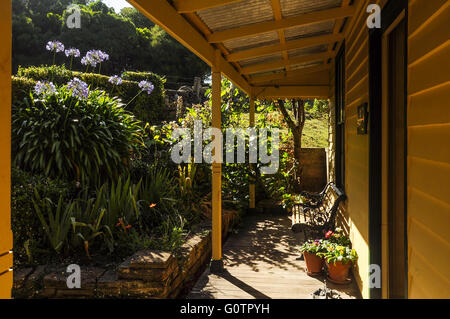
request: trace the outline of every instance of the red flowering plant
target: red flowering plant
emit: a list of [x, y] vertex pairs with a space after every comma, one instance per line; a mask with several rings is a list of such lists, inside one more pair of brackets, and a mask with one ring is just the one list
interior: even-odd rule
[[131, 228], [132, 226], [125, 223], [123, 218], [119, 218], [119, 222], [116, 225], [116, 227], [118, 227], [122, 229], [125, 234], [127, 234], [127, 230]]
[[351, 247], [351, 242], [349, 238], [344, 234], [342, 228], [339, 227], [338, 226], [334, 232], [330, 230], [325, 234], [325, 238], [329, 243], [333, 243], [338, 245], [340, 246], [344, 246]]

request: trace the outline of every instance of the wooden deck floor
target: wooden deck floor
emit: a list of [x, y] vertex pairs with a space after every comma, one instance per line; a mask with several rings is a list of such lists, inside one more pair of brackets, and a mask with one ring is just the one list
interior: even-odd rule
[[[210, 274], [209, 268], [203, 273], [187, 297], [191, 299], [270, 299], [274, 298], [303, 299], [311, 298], [311, 294], [318, 289], [325, 287], [324, 278], [313, 278], [308, 276], [305, 271], [306, 267], [303, 260], [298, 260], [299, 254], [298, 248], [302, 240], [301, 235], [295, 235], [290, 229], [291, 222], [288, 216], [279, 216], [255, 215], [246, 217], [244, 224], [237, 234], [232, 234], [224, 245], [223, 249], [224, 263], [226, 271], [220, 275]], [[359, 293], [354, 282], [346, 286], [338, 286], [327, 282], [327, 287], [339, 291], [343, 298], [357, 298]]]

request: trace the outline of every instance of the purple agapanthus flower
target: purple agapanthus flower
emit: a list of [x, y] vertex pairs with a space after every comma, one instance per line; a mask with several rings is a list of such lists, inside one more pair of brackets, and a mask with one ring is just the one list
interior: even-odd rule
[[86, 56], [81, 59], [81, 64], [88, 66], [90, 66], [95, 67], [97, 64], [97, 62], [90, 57]]
[[80, 99], [86, 99], [89, 95], [89, 89], [88, 84], [75, 77], [74, 79], [70, 81], [67, 85], [67, 89], [71, 91], [72, 96], [74, 96]]
[[57, 90], [56, 89], [55, 85], [51, 82], [43, 81], [45, 82], [38, 81], [35, 86], [34, 89], [35, 94], [40, 95], [46, 96], [48, 95], [55, 94]]
[[110, 81], [108, 82], [114, 85], [121, 85], [122, 83], [122, 78], [116, 75], [112, 76], [111, 76], [108, 81]]
[[104, 52], [100, 50], [91, 50], [87, 52], [86, 57], [96, 62], [97, 63], [101, 63], [105, 61], [109, 60], [109, 55]]
[[48, 51], [57, 52], [55, 53], [63, 52], [64, 50], [64, 46], [61, 42], [57, 41], [49, 41], [46, 46], [46, 48]]
[[72, 56], [73, 57], [79, 57], [80, 55], [80, 51], [78, 49], [74, 48], [69, 48], [71, 49], [65, 50], [65, 55], [68, 57]]
[[154, 85], [149, 81], [144, 80], [140, 82], [138, 86], [142, 89], [140, 90], [147, 92], [147, 94], [151, 94], [154, 89]]

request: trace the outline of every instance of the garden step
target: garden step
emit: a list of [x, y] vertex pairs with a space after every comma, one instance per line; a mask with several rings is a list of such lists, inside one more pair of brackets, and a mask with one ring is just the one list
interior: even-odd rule
[[153, 282], [138, 280], [133, 280], [119, 279], [118, 272], [111, 270], [105, 273], [99, 280], [97, 284], [97, 295], [100, 297], [116, 297], [120, 296], [125, 297], [134, 297], [138, 298], [147, 297], [164, 297], [168, 293], [166, 285], [162, 282]]
[[155, 250], [145, 250], [137, 252], [126, 261], [130, 268], [148, 269], [159, 268], [167, 268], [171, 263], [175, 261], [175, 259], [171, 253], [163, 251]]
[[177, 271], [178, 267], [176, 260], [171, 253], [159, 251], [149, 251], [140, 251], [120, 264], [117, 271], [119, 279], [132, 279], [141, 280], [149, 282], [154, 281], [166, 281], [173, 272]]

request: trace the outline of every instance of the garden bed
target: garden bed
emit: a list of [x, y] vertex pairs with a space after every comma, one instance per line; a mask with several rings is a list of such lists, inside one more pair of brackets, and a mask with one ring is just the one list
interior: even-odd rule
[[[182, 246], [179, 255], [164, 251], [156, 250], [145, 250], [137, 252], [121, 263], [113, 265], [97, 266], [81, 266], [81, 288], [68, 289], [66, 281], [70, 274], [66, 272], [67, 265], [38, 265], [40, 266], [19, 269], [14, 272], [14, 282], [13, 293], [16, 298], [148, 298], [157, 299], [176, 298], [199, 270], [209, 262], [211, 255], [211, 225], [209, 222], [198, 225]], [[236, 220], [237, 213], [224, 210], [222, 226], [224, 238], [227, 234], [229, 229]]]

